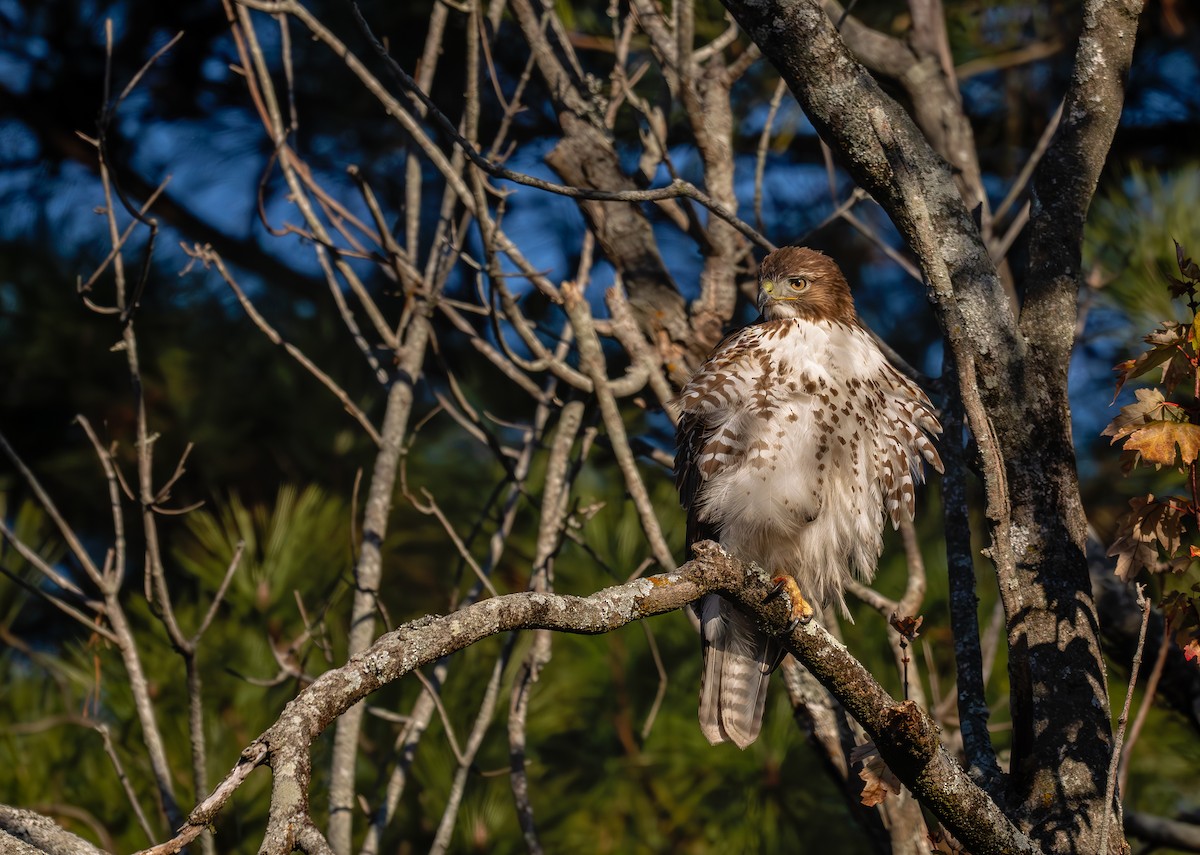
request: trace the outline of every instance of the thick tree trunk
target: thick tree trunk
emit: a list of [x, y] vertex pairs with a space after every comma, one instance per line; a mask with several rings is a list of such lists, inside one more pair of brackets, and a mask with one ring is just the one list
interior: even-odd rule
[[1132, 51], [1140, 3], [1086, 3], [1084, 29], [1063, 123], [1037, 179], [1038, 198], [1047, 200], [1032, 218], [1032, 257], [1024, 309], [1018, 324], [978, 229], [948, 170], [906, 113], [882, 92], [869, 73], [850, 55], [818, 0], [789, 3], [755, 3], [726, 0], [726, 5], [783, 76], [821, 134], [857, 180], [883, 206], [921, 260], [956, 369], [966, 419], [981, 454], [993, 559], [1007, 616], [1014, 738], [1008, 805], [1012, 817], [1050, 852], [1094, 852], [1115, 827], [1103, 799], [1112, 741], [1107, 690], [1085, 553], [1086, 524], [1078, 491], [1067, 398], [1067, 371], [1073, 339], [1082, 222], [1121, 110], [1123, 81]]

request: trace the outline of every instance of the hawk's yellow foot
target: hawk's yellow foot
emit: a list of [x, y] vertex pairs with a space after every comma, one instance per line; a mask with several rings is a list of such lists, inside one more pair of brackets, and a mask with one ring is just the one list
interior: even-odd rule
[[814, 611], [812, 607], [804, 598], [794, 578], [789, 575], [781, 575], [771, 578], [776, 587], [768, 595], [767, 600], [773, 599], [781, 593], [786, 592], [790, 604], [791, 618], [787, 626], [787, 632], [792, 632], [798, 625], [808, 623], [813, 617]]

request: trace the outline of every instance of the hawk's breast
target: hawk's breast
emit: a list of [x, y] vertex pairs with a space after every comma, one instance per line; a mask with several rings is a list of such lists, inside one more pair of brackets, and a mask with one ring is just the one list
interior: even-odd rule
[[[870, 576], [881, 548], [885, 501], [906, 481], [911, 504], [912, 460], [924, 452], [915, 436], [929, 445], [920, 416], [936, 426], [923, 393], [891, 368], [863, 328], [832, 322], [791, 319], [759, 323], [736, 334], [714, 353], [685, 388], [680, 399], [684, 416], [697, 421], [687, 453], [699, 479], [692, 501], [698, 518], [718, 530], [722, 544], [741, 558], [755, 561], [773, 572], [792, 571], [807, 594], [825, 601], [839, 597], [848, 572]], [[896, 402], [917, 395], [907, 411]]]

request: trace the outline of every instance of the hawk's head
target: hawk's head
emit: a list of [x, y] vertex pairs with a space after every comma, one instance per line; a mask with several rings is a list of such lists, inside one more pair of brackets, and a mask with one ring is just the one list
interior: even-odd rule
[[771, 253], [763, 260], [760, 269], [757, 305], [765, 320], [797, 318], [854, 322], [857, 318], [848, 284], [838, 265], [821, 252], [807, 248], [794, 246], [779, 249]]

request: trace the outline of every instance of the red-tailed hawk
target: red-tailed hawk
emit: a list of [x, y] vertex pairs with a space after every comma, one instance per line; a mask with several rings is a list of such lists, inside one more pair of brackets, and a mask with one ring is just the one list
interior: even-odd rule
[[[820, 251], [789, 246], [769, 254], [761, 265], [758, 304], [763, 319], [726, 337], [698, 370], [676, 400], [681, 412], [677, 434], [676, 481], [688, 518], [688, 545], [703, 539], [715, 539], [732, 555], [758, 564], [783, 582], [795, 581], [803, 595], [819, 604], [839, 603], [844, 611], [843, 588], [852, 575], [869, 580], [881, 550], [885, 517], [898, 527], [902, 515], [913, 515], [915, 481], [923, 480], [923, 460], [941, 472], [941, 461], [929, 438], [941, 430], [929, 400], [919, 387], [891, 366], [857, 318], [849, 287], [839, 267]], [[781, 657], [779, 646], [731, 603], [711, 594], [700, 601], [703, 664], [699, 716], [702, 730], [711, 743], [730, 741], [745, 749], [760, 732], [768, 678]], [[811, 616], [811, 609], [797, 594], [792, 601], [797, 618]]]

